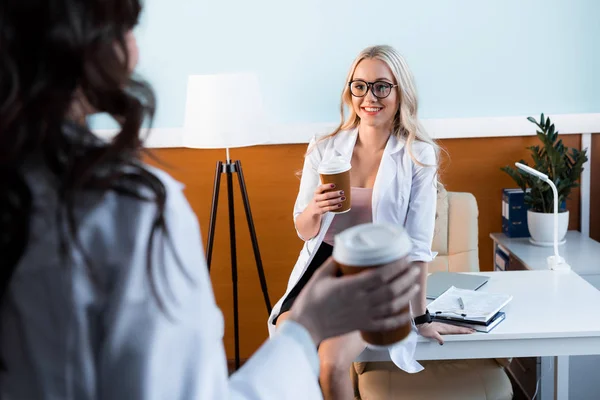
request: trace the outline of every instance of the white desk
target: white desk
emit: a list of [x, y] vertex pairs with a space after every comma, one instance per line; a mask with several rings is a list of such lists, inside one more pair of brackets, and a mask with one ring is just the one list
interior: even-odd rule
[[[480, 272], [479, 274], [490, 276], [490, 280], [479, 291], [513, 294], [513, 300], [505, 307], [506, 319], [490, 333], [476, 333], [468, 335], [444, 335], [445, 345], [441, 346], [420, 336], [416, 353], [417, 360], [432, 360], [455, 359], [554, 356], [556, 365], [555, 399], [568, 399], [568, 376], [564, 377], [565, 367], [568, 374], [568, 357], [556, 357], [561, 356], [592, 354], [600, 354], [600, 318], [591, 318], [591, 316], [599, 316], [600, 292], [576, 274], [572, 272], [538, 271], [512, 271], [508, 272]], [[356, 361], [390, 361], [388, 351], [365, 350]]]
[[[589, 281], [597, 287], [600, 286], [600, 275], [600, 243], [594, 240], [584, 236], [579, 231], [568, 231], [566, 237], [566, 244], [559, 246], [559, 253], [567, 262], [571, 266], [572, 270]], [[546, 258], [553, 254], [553, 247], [543, 247], [532, 245], [527, 238], [511, 238], [502, 233], [492, 233], [490, 236], [494, 243], [494, 258], [497, 245], [512, 255], [523, 264], [526, 269], [535, 270], [548, 270]]]
[[[559, 252], [566, 260], [574, 272], [600, 290], [600, 243], [589, 238], [576, 231], [569, 231], [566, 236], [567, 240], [564, 245], [559, 246]], [[541, 247], [532, 245], [527, 238], [511, 238], [501, 233], [492, 233], [490, 236], [494, 243], [494, 257], [498, 247], [521, 264], [523, 268], [531, 270], [548, 270], [546, 258], [553, 254], [553, 247]], [[568, 365], [570, 374], [568, 381], [570, 398], [575, 400], [593, 398], [600, 392], [600, 381], [597, 377], [600, 369], [600, 356], [571, 357]], [[541, 374], [542, 372], [541, 399], [545, 400], [552, 391], [553, 360], [542, 357]], [[591, 315], [600, 318], [600, 310]], [[516, 269], [512, 265], [510, 269]]]

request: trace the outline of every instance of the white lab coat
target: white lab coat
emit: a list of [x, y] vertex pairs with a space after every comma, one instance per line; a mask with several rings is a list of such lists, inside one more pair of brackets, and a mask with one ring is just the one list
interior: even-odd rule
[[0, 371], [0, 399], [163, 399], [167, 400], [190, 399], [214, 400], [235, 399], [321, 399], [318, 381], [318, 355], [307, 331], [293, 322], [265, 344], [238, 372], [228, 379], [223, 341], [223, 317], [215, 302], [201, 243], [201, 237], [196, 218], [182, 192], [182, 186], [162, 171], [154, 170], [166, 187], [165, 221], [182, 265], [178, 265], [172, 250], [156, 241], [152, 257], [155, 269], [153, 277], [168, 314], [161, 311], [152, 295], [146, 271], [148, 237], [156, 214], [156, 207], [150, 202], [143, 202], [109, 192], [102, 196], [92, 193], [79, 197], [76, 212], [79, 222], [81, 243], [93, 262], [97, 281], [91, 278], [79, 253], [71, 251], [72, 262], [66, 263], [60, 258], [56, 214], [57, 199], [53, 179], [43, 169], [30, 165], [26, 170], [27, 179], [34, 192], [34, 214], [31, 221], [31, 237], [28, 247], [17, 268], [2, 303], [0, 314], [0, 356], [7, 370]]
[[[413, 241], [413, 249], [408, 257], [409, 261], [417, 261], [430, 262], [434, 257], [431, 248], [434, 232], [437, 194], [437, 168], [431, 167], [438, 164], [434, 148], [430, 144], [420, 141], [413, 142], [412, 149], [413, 155], [425, 166], [421, 166], [413, 161], [405, 145], [405, 140], [392, 135], [386, 144], [374, 185], [372, 199], [372, 221], [397, 224], [405, 227]], [[341, 132], [332, 138], [320, 141], [314, 136], [309, 145], [310, 152], [305, 159], [299, 191], [293, 213], [294, 221], [305, 209], [314, 196], [314, 192], [320, 181], [317, 169], [321, 162], [338, 156], [350, 162], [358, 134], [358, 129], [345, 132]], [[275, 327], [272, 321], [279, 312], [284, 299], [303, 275], [320, 245], [335, 215], [327, 212], [322, 219], [319, 233], [305, 242], [289, 279], [286, 293], [275, 305], [268, 321], [269, 334], [275, 334]], [[412, 335], [403, 348], [397, 346], [397, 354], [390, 353], [397, 365], [408, 372], [415, 372], [421, 368], [411, 360], [416, 344], [416, 335]]]

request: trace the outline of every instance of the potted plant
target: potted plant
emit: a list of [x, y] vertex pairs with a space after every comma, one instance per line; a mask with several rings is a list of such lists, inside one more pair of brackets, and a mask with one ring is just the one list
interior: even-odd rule
[[[565, 207], [565, 201], [569, 196], [572, 189], [578, 187], [584, 163], [588, 160], [586, 153], [587, 149], [580, 151], [574, 148], [568, 148], [563, 144], [553, 123], [542, 112], [539, 123], [532, 117], [526, 118], [538, 127], [536, 134], [542, 144], [528, 147], [531, 152], [533, 164], [529, 165], [523, 160], [519, 161], [547, 175], [557, 187], [559, 209], [558, 222], [558, 239], [562, 244], [568, 228], [569, 214]], [[500, 169], [510, 175], [521, 189], [525, 192], [524, 201], [528, 209], [527, 221], [531, 240], [534, 244], [553, 245], [553, 207], [554, 197], [551, 187], [537, 178], [510, 166], [506, 166]], [[530, 191], [525, 190], [530, 187]]]

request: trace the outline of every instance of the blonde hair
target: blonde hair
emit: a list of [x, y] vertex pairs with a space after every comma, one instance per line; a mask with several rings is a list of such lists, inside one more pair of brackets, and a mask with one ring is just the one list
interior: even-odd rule
[[[417, 116], [418, 104], [416, 89], [413, 76], [405, 60], [393, 47], [386, 45], [379, 45], [366, 48], [361, 51], [352, 64], [348, 73], [342, 94], [340, 107], [341, 121], [340, 125], [330, 134], [324, 136], [319, 140], [323, 140], [333, 137], [342, 131], [352, 130], [358, 127], [360, 119], [352, 106], [352, 97], [348, 84], [351, 80], [358, 65], [363, 59], [377, 59], [383, 61], [390, 69], [398, 85], [396, 88], [399, 101], [399, 109], [394, 117], [392, 134], [399, 138], [404, 138], [411, 158], [416, 163], [423, 166], [414, 156], [412, 150], [412, 143], [417, 140], [433, 145], [437, 159], [439, 155], [439, 146], [427, 133], [420, 123]], [[345, 115], [346, 107], [349, 111], [349, 116]]]

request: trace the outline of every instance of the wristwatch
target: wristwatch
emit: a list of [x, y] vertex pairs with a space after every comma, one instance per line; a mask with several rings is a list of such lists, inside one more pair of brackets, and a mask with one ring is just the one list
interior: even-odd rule
[[433, 320], [427, 308], [425, 314], [418, 316], [414, 318], [415, 325], [419, 325], [427, 323], [427, 324], [432, 322]]

